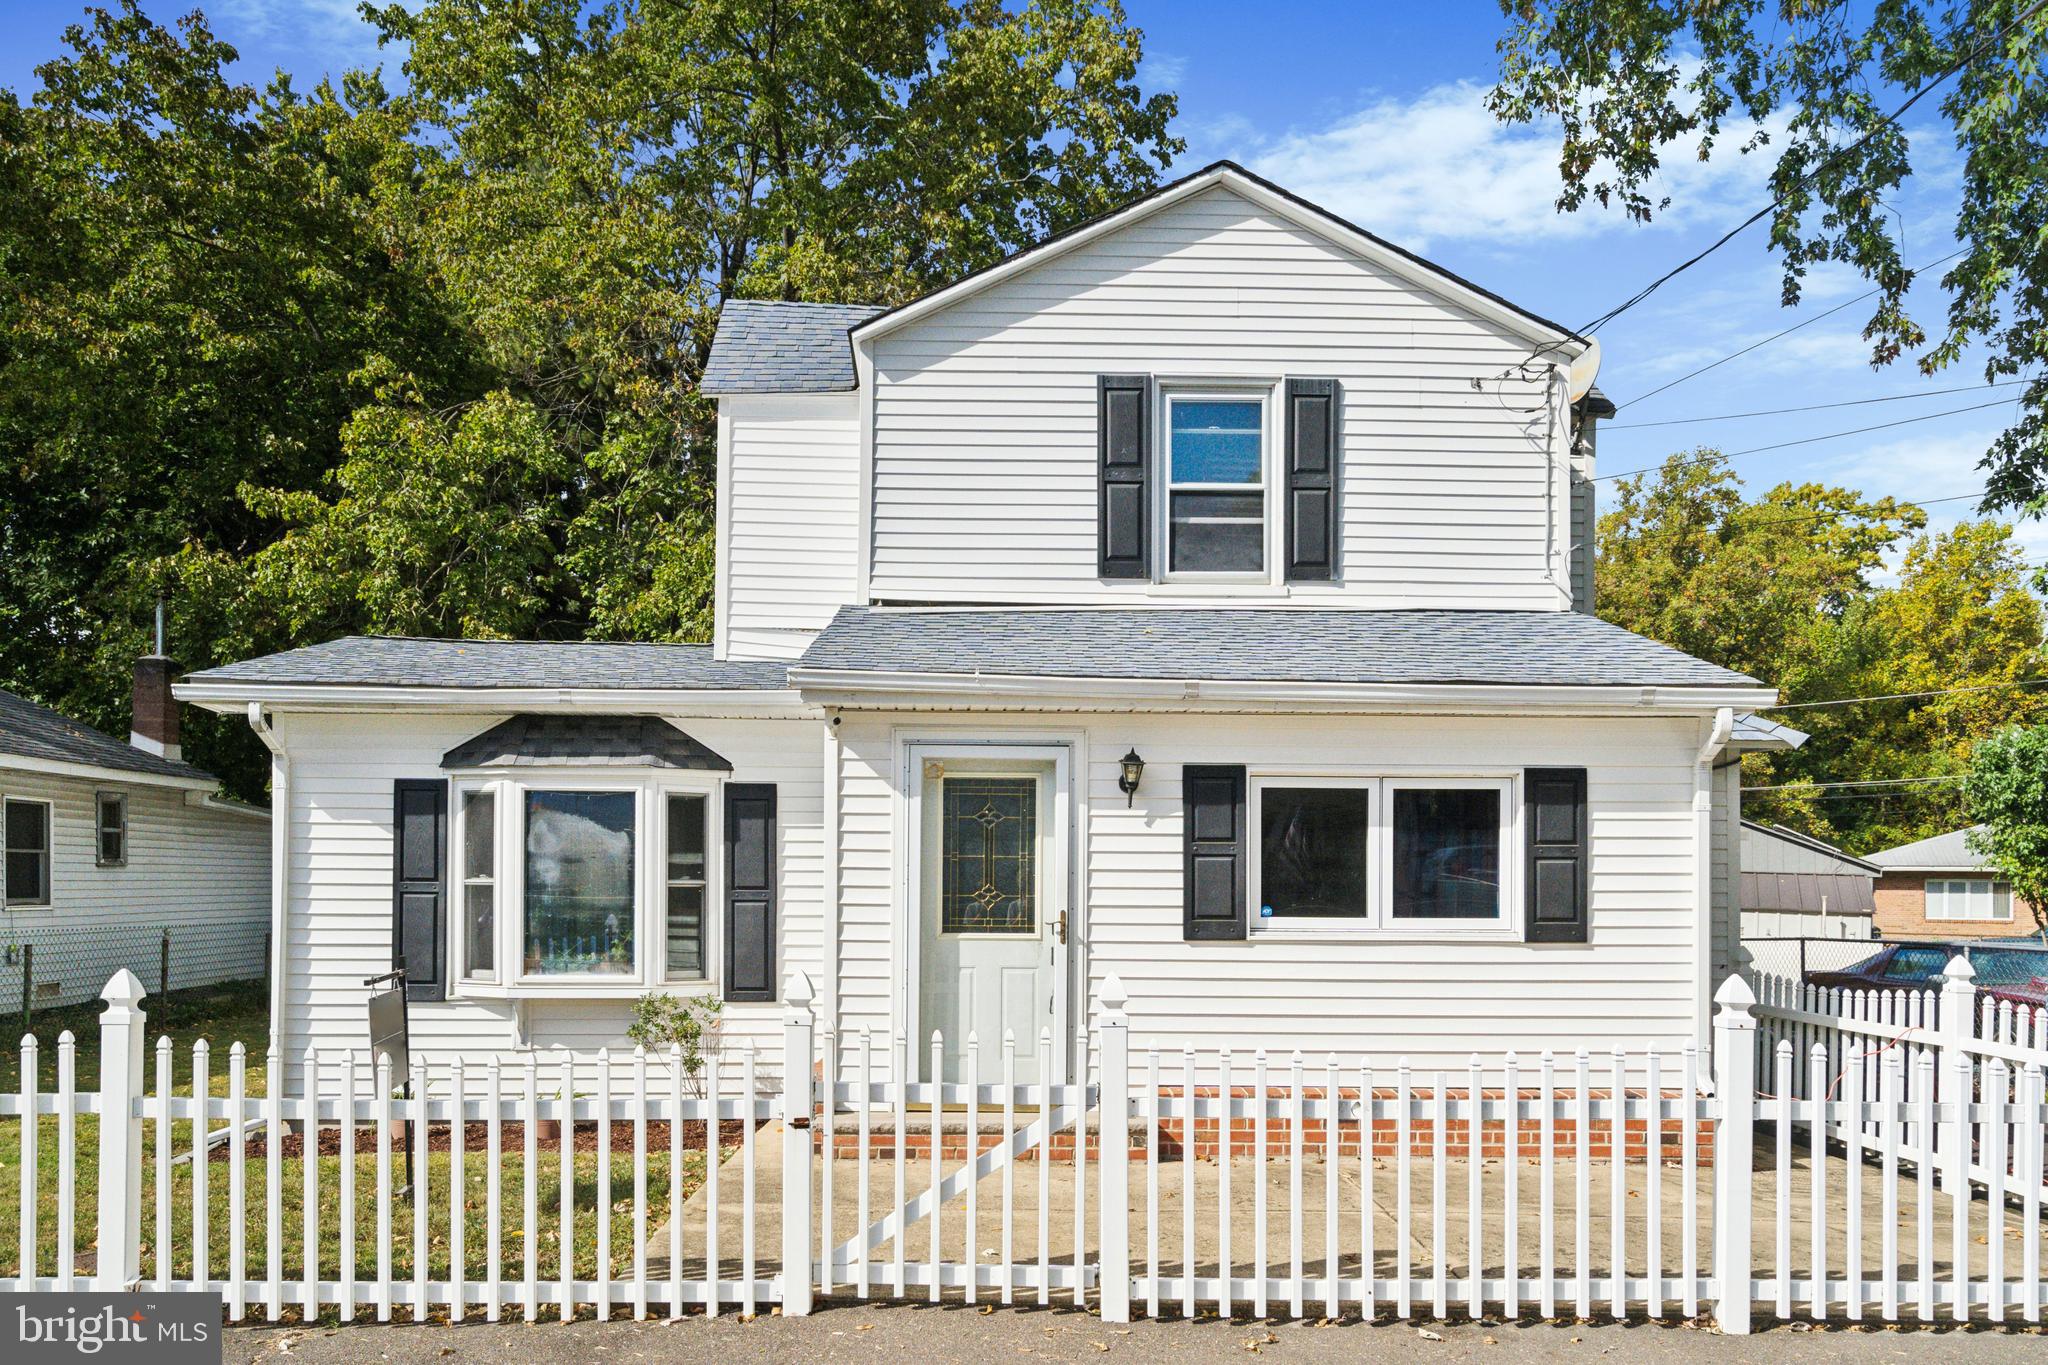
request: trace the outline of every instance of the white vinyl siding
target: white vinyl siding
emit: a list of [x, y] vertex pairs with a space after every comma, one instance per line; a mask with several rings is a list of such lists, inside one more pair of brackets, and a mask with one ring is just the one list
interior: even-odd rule
[[[156, 976], [161, 932], [166, 927], [195, 947], [173, 963], [173, 980], [195, 985], [221, 978], [196, 945], [203, 941], [226, 947], [235, 959], [224, 966], [232, 977], [261, 972], [261, 938], [270, 902], [270, 833], [267, 818], [201, 804], [197, 791], [122, 782], [111, 774], [96, 778], [10, 770], [0, 766], [0, 797], [46, 804], [50, 814], [50, 897], [45, 905], [12, 907], [0, 915], [0, 943], [11, 942], [9, 934], [68, 934], [64, 952], [38, 951], [37, 982], [45, 1002], [96, 1000], [110, 975], [126, 966], [149, 982]], [[111, 793], [125, 798], [124, 860], [118, 865], [101, 865], [98, 857], [100, 798]]]
[[[1267, 1048], [1283, 1059], [1293, 1048], [1390, 1065], [1404, 1055], [1418, 1067], [1463, 1067], [1470, 1053], [1619, 1044], [1677, 1049], [1693, 1039], [1699, 955], [1693, 798], [1698, 723], [1679, 719], [1563, 718], [1128, 716], [982, 717], [848, 713], [841, 727], [841, 1037], [867, 1026], [879, 1041], [897, 1030], [894, 980], [902, 962], [900, 840], [893, 826], [902, 736], [940, 733], [1010, 739], [1083, 731], [1083, 840], [1075, 902], [1085, 920], [1087, 1010], [1107, 974], [1123, 978], [1136, 1038], [1154, 1034], [1202, 1047]], [[1259, 768], [1375, 773], [1569, 766], [1589, 769], [1591, 944], [1534, 945], [1424, 930], [1381, 938], [1267, 934], [1243, 942], [1189, 943], [1182, 938], [1182, 766], [1189, 763], [1230, 763]], [[1131, 805], [1117, 787], [1120, 757], [1133, 746], [1147, 764]], [[1518, 925], [1524, 909], [1517, 898], [1508, 911]]]
[[722, 534], [717, 548], [722, 639], [726, 657], [737, 659], [789, 659], [798, 656], [839, 607], [858, 601], [859, 458], [857, 409], [853, 394], [769, 399], [723, 399], [721, 408], [726, 434], [726, 479], [720, 490]]
[[[364, 978], [389, 970], [392, 938], [392, 804], [395, 779], [440, 777], [440, 754], [505, 719], [504, 714], [286, 714], [277, 719], [292, 759], [287, 965], [279, 1039], [288, 1059], [298, 1058], [309, 1042], [326, 1051], [364, 1045]], [[800, 968], [818, 980], [822, 930], [821, 767], [817, 720], [716, 719], [674, 714], [666, 717], [735, 765], [731, 781], [774, 783], [778, 790], [778, 976]], [[445, 1002], [413, 1002], [409, 1012], [412, 1046], [427, 1053], [460, 1051], [474, 1063], [493, 1050], [508, 1055], [523, 1047], [625, 1047], [633, 992], [602, 999], [532, 998], [521, 1001], [466, 994], [458, 981]], [[736, 1065], [737, 1045], [779, 1037], [780, 1005], [725, 1005], [724, 1038]], [[544, 769], [520, 774], [545, 786]], [[451, 896], [451, 933], [460, 903]]]
[[1343, 388], [1340, 583], [1293, 586], [1294, 599], [1376, 607], [1557, 608], [1570, 605], [1563, 544], [1568, 516], [1563, 427], [1546, 409], [1543, 385], [1501, 374], [1527, 357], [1530, 343], [1219, 187], [1167, 208], [874, 340], [871, 596], [881, 602], [1142, 600], [1152, 584], [1097, 579], [1096, 375], [1147, 372], [1162, 380], [1336, 378]]

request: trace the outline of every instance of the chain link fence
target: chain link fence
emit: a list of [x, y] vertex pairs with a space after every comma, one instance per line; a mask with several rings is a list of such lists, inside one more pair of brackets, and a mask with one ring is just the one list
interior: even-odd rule
[[168, 924], [127, 921], [97, 924], [16, 922], [0, 925], [0, 1017], [29, 1027], [38, 1013], [97, 1001], [110, 977], [123, 967], [133, 972], [159, 1004], [173, 1002], [179, 993], [234, 982], [262, 981], [268, 976], [270, 933], [267, 918]]
[[1809, 972], [1846, 970], [1879, 951], [1884, 945], [1881, 940], [1814, 936], [1744, 937], [1741, 945], [1752, 975], [1804, 982]]

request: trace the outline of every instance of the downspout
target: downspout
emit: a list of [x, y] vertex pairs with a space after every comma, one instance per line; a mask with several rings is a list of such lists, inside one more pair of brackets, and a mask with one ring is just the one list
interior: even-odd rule
[[[271, 812], [271, 888], [272, 902], [270, 958], [270, 1047], [282, 1053], [281, 1027], [285, 1017], [284, 1007], [289, 836], [291, 814], [290, 759], [261, 704], [253, 701], [247, 706], [247, 718], [251, 729], [272, 755]], [[282, 1077], [275, 1084], [285, 1084]]]
[[1712, 797], [1714, 762], [1728, 744], [1733, 728], [1733, 708], [1717, 708], [1709, 733], [1697, 752], [1695, 765], [1694, 820], [1696, 894], [1696, 942], [1695, 1039], [1700, 1055], [1712, 1061], [1710, 1026], [1713, 954], [1713, 898]]

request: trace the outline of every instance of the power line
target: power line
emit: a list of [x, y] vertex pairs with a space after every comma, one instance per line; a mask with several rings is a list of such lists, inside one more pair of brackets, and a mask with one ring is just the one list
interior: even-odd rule
[[1804, 412], [1887, 403], [2013, 386], [2038, 382], [2034, 379], [2023, 378], [1948, 388], [1774, 409], [1697, 416], [1646, 422], [1622, 424], [1602, 421], [1599, 429], [1604, 432], [1643, 429], [1792, 414]]
[[1740, 357], [1875, 296], [1881, 289], [1873, 289], [1715, 360], [1617, 406], [1617, 410], [1638, 404]]
[[1926, 777], [1825, 782], [1798, 782], [1772, 785], [1744, 786], [1739, 789], [1744, 792], [1763, 792], [1801, 789], [1824, 790], [1906, 786], [1964, 781], [1965, 775], [1957, 774]]
[[1897, 123], [1914, 105], [1977, 58], [1995, 42], [2002, 40], [2011, 24], [2025, 23], [2047, 0], [2039, 0], [2005, 26], [1985, 34], [1953, 64], [1921, 84], [1903, 102], [1847, 146], [1837, 149], [1793, 184], [1774, 197], [1772, 201], [1723, 234], [1719, 239], [1662, 275], [1613, 308], [1577, 330], [1584, 337], [1647, 299], [1666, 283], [1706, 259], [1751, 226], [1782, 207], [1794, 191], [1803, 189], [1842, 159], [1862, 149], [1883, 128]]
[[[1682, 465], [1705, 464], [1734, 459], [1750, 455], [1811, 444], [1913, 424], [2005, 405], [2013, 400], [2001, 398], [1982, 403], [1894, 420], [1852, 429], [1732, 451], [1692, 457], [1682, 461]], [[1625, 478], [1662, 469], [1662, 464], [1595, 476], [1594, 482]]]
[[2048, 678], [2042, 678], [1982, 685], [1975, 685], [1915, 692], [1811, 701], [1756, 708], [1762, 711], [1788, 711], [1843, 706], [1867, 702], [1922, 699], [1942, 696], [2033, 687], [2048, 685]]

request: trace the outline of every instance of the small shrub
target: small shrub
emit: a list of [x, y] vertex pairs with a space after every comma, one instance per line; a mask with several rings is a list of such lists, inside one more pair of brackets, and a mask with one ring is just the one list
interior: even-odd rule
[[707, 1051], [716, 1058], [722, 1001], [713, 996], [685, 996], [653, 991], [635, 1000], [633, 1021], [626, 1034], [631, 1041], [646, 1048], [650, 1054], [666, 1055], [672, 1046], [679, 1046], [683, 1068], [693, 1087], [703, 1068]]

